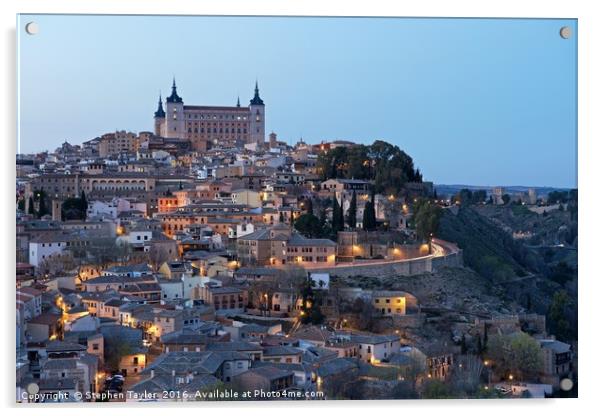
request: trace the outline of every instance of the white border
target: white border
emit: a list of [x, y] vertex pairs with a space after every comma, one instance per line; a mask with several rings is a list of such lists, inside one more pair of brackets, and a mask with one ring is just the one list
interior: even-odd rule
[[[0, 17], [3, 37], [1, 66], [3, 99], [0, 103], [0, 111], [3, 145], [2, 182], [2, 195], [7, 197], [5, 204], [1, 204], [4, 241], [1, 252], [2, 257], [5, 313], [2, 362], [2, 401], [5, 406], [14, 406], [14, 297], [13, 286], [15, 233], [13, 196], [14, 188], [14, 158], [16, 146], [16, 108], [15, 31], [16, 13], [92, 13], [115, 14], [205, 14], [395, 16], [484, 17], [527, 17], [578, 18], [579, 42], [579, 135], [578, 162], [580, 201], [580, 256], [579, 319], [580, 333], [579, 400], [513, 401], [362, 402], [290, 403], [286, 402], [201, 404], [182, 411], [238, 412], [244, 415], [251, 414], [285, 413], [291, 415], [319, 412], [364, 414], [376, 411], [429, 414], [462, 415], [471, 414], [506, 415], [510, 413], [538, 412], [551, 415], [584, 412], [595, 406], [600, 378], [596, 373], [600, 365], [600, 325], [596, 301], [601, 289], [594, 233], [601, 230], [598, 209], [602, 193], [596, 182], [602, 176], [600, 158], [602, 110], [600, 92], [602, 22], [594, 1], [519, 0], [493, 1], [461, 0], [441, 0], [402, 2], [339, 0], [288, 0], [240, 0], [207, 2], [199, 0], [86, 0], [80, 1], [2, 0]], [[27, 413], [60, 414], [82, 413], [93, 414], [121, 411], [109, 405], [107, 409], [90, 407], [72, 408], [46, 406], [42, 408], [26, 408]], [[152, 404], [148, 406], [138, 406], [129, 410], [148, 414], [165, 414], [169, 409]]]

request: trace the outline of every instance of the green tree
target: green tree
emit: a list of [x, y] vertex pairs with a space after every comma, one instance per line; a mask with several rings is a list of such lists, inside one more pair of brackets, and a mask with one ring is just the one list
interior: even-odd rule
[[44, 193], [42, 195], [39, 199], [37, 217], [41, 218], [49, 213], [45, 200], [46, 200]]
[[81, 205], [81, 210], [82, 210], [84, 214], [84, 219], [87, 215], [88, 206], [88, 202], [84, 190], [82, 190], [80, 195]]
[[497, 334], [490, 337], [487, 346], [487, 356], [491, 358], [495, 366], [495, 369], [500, 375], [505, 377], [511, 375], [517, 379], [526, 381], [533, 380], [543, 368], [543, 355], [539, 342], [524, 332], [519, 332], [508, 335], [503, 335]]
[[375, 230], [376, 228], [375, 200], [374, 190], [371, 195], [371, 199], [365, 203], [363, 215], [363, 229], [368, 231]]
[[62, 203], [61, 208], [61, 216], [63, 221], [68, 220], [82, 220], [86, 218], [87, 202], [81, 198], [68, 198]]
[[454, 199], [455, 201], [459, 201], [460, 204], [465, 205], [469, 205], [473, 203], [473, 194], [471, 190], [464, 188], [465, 189], [461, 189]]
[[472, 199], [472, 203], [474, 204], [478, 204], [486, 202], [487, 194], [486, 190], [482, 190], [477, 190], [473, 192]]
[[548, 194], [548, 199], [547, 199], [549, 204], [564, 203], [568, 202], [569, 196], [569, 192], [565, 191], [553, 191], [549, 193]]
[[575, 272], [565, 261], [561, 261], [550, 269], [550, 279], [559, 284], [564, 285], [574, 277], [575, 277]]
[[554, 334], [559, 340], [570, 341], [576, 338], [576, 334], [574, 328], [577, 326], [571, 324], [572, 320], [569, 312], [572, 302], [568, 294], [565, 290], [561, 290], [554, 293], [548, 312], [547, 320], [550, 332]]
[[317, 302], [311, 279], [307, 278], [304, 283], [301, 289], [301, 297], [302, 301], [301, 308], [301, 322], [304, 324], [312, 324], [316, 325], [322, 323], [325, 317], [320, 308]]
[[116, 337], [111, 337], [105, 345], [104, 354], [105, 360], [105, 364], [108, 369], [112, 371], [120, 371], [120, 362], [122, 358], [133, 353], [134, 351], [131, 344], [127, 340]]
[[342, 212], [342, 208], [337, 199], [335, 194], [332, 199], [332, 229], [335, 234], [339, 231], [343, 230], [344, 226], [344, 221]]
[[28, 214], [32, 215], [36, 215], [35, 214], [34, 200], [32, 196], [29, 197], [28, 208]]
[[332, 234], [332, 230], [330, 225], [327, 220], [326, 211], [325, 209], [321, 209], [319, 219], [321, 231], [321, 237], [325, 237], [333, 235]]
[[422, 241], [429, 243], [429, 253], [431, 249], [431, 242], [432, 238], [437, 232], [442, 212], [441, 208], [439, 205], [432, 203], [429, 199], [419, 198], [414, 205], [413, 223], [416, 229], [417, 237]]
[[356, 228], [357, 214], [357, 196], [355, 191], [354, 189], [350, 203], [350, 208], [349, 206], [348, 213], [347, 222], [349, 226], [352, 230]]
[[323, 180], [334, 178], [361, 179], [374, 180], [377, 193], [381, 193], [388, 189], [395, 189], [398, 194], [406, 182], [422, 182], [422, 176], [419, 170], [414, 168], [413, 159], [399, 148], [386, 142], [377, 140], [371, 145], [356, 145], [349, 147], [340, 147], [322, 152], [318, 155], [317, 170]]
[[294, 224], [294, 228], [306, 237], [311, 238], [318, 238], [322, 236], [322, 227], [320, 219], [314, 215], [310, 213], [306, 213], [298, 217]]
[[451, 386], [439, 380], [429, 380], [424, 383], [421, 398], [424, 399], [447, 399], [454, 398], [454, 395]]

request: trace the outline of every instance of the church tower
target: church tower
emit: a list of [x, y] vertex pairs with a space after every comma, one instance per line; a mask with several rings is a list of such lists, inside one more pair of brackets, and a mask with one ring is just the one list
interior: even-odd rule
[[174, 76], [172, 87], [172, 91], [170, 96], [166, 98], [165, 125], [164, 137], [169, 138], [182, 138], [186, 137], [185, 129], [184, 110], [184, 106], [182, 98], [177, 93], [177, 88]]
[[160, 94], [158, 103], [158, 107], [154, 114], [154, 134], [158, 136], [162, 136], [163, 134], [163, 128], [165, 124], [165, 112], [163, 108], [162, 99]]
[[259, 95], [259, 90], [257, 80], [256, 82], [254, 96], [250, 101], [249, 107], [250, 111], [250, 143], [256, 143], [260, 146], [263, 146], [265, 139], [265, 106], [263, 101]]

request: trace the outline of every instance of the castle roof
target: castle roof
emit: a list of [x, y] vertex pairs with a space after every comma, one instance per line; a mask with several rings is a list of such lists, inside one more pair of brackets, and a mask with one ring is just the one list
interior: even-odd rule
[[160, 94], [159, 98], [157, 111], [154, 113], [154, 117], [157, 118], [165, 118], [165, 112], [163, 108], [161, 96]]
[[254, 96], [250, 101], [250, 105], [259, 105], [263, 106], [264, 104], [263, 100], [260, 98], [259, 93], [258, 84], [256, 80], [256, 82]]
[[171, 95], [165, 100], [169, 103], [183, 103], [183, 101], [181, 97], [177, 94], [177, 89], [175, 79], [175, 77], [174, 77], [172, 86], [172, 90]]

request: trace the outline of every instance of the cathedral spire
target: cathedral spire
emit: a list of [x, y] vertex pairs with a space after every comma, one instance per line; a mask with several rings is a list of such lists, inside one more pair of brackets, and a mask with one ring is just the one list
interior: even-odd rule
[[236, 106], [239, 107], [240, 107], [240, 98], [238, 95], [237, 99], [237, 103]]

